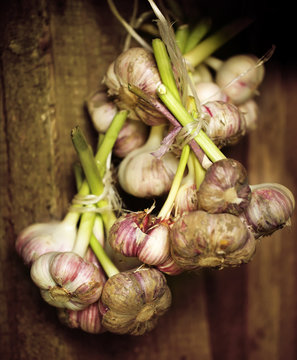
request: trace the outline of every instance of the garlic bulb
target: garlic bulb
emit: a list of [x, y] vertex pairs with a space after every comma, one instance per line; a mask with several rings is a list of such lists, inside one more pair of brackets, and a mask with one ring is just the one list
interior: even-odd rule
[[30, 266], [40, 255], [53, 251], [71, 251], [74, 245], [77, 231], [76, 224], [76, 219], [72, 220], [70, 219], [71, 215], [74, 219], [78, 214], [71, 214], [62, 221], [60, 222], [38, 223], [31, 225], [23, 230], [18, 236], [15, 244], [16, 250], [23, 260], [25, 264]]
[[120, 163], [118, 171], [118, 178], [120, 185], [124, 191], [136, 197], [145, 198], [160, 196], [168, 192], [170, 188], [176, 171], [178, 166], [178, 160], [174, 154], [168, 151], [160, 160], [153, 155], [151, 153], [159, 148], [163, 137], [162, 137], [164, 126], [152, 126], [149, 137], [145, 145], [133, 151]]
[[93, 334], [98, 334], [103, 332], [106, 330], [102, 326], [101, 322], [102, 320], [102, 316], [99, 311], [98, 302], [95, 302], [82, 310], [76, 311], [63, 308], [58, 309], [58, 317], [62, 324], [66, 325], [68, 327], [73, 328], [77, 328], [82, 330], [85, 332]]
[[228, 158], [220, 160], [212, 164], [206, 171], [204, 179], [201, 184], [197, 194], [198, 200], [198, 208], [206, 211], [210, 213], [221, 213], [225, 212], [237, 215], [243, 211], [249, 204], [251, 196], [251, 190], [248, 184], [247, 172], [241, 163], [233, 159]]
[[40, 256], [32, 265], [30, 274], [33, 281], [40, 289], [41, 295], [46, 302], [53, 306], [60, 308], [66, 308], [72, 310], [82, 310], [99, 299], [105, 280], [104, 276], [95, 265], [85, 260], [78, 255], [72, 252], [50, 252]]
[[93, 94], [87, 99], [87, 108], [92, 122], [95, 129], [100, 133], [105, 133], [110, 125], [114, 117], [118, 111], [116, 106], [113, 101], [109, 100], [108, 96], [106, 91], [98, 91]]
[[141, 120], [148, 125], [159, 125], [167, 122], [166, 118], [158, 111], [129, 90], [128, 85], [130, 84], [139, 89], [144, 93], [157, 99], [156, 90], [158, 86], [161, 82], [158, 70], [153, 55], [146, 49], [138, 47], [134, 47], [120, 54], [113, 63], [111, 63], [103, 80], [104, 84], [108, 87], [108, 94], [114, 96], [116, 105], [121, 109], [129, 110], [129, 117], [133, 120]]
[[111, 247], [116, 251], [126, 256], [136, 257], [145, 264], [152, 265], [157, 265], [165, 261], [169, 254], [169, 234], [168, 225], [164, 222], [162, 222], [151, 215], [144, 211], [138, 211], [140, 212], [126, 214], [117, 219], [110, 230], [108, 240]]
[[255, 251], [255, 239], [248, 229], [238, 217], [234, 215], [225, 213], [221, 214], [210, 214], [204, 211], [199, 210], [184, 214], [173, 224], [170, 235], [171, 243], [171, 254], [174, 260], [178, 265], [187, 270], [205, 267], [217, 267], [222, 268], [228, 266], [235, 266], [250, 261]]
[[171, 292], [167, 284], [165, 276], [159, 271], [153, 268], [137, 268], [139, 269], [119, 273], [108, 279], [103, 289], [102, 295], [99, 301], [99, 309], [103, 317], [102, 324], [105, 329], [113, 333], [120, 334], [142, 335], [147, 332], [151, 331], [156, 325], [159, 317], [165, 313], [169, 308], [171, 304]]
[[254, 130], [257, 128], [258, 119], [259, 113], [259, 109], [258, 105], [254, 99], [249, 99], [249, 100], [242, 104], [238, 106], [239, 111], [242, 113], [245, 119], [246, 127], [247, 131]]
[[224, 93], [225, 93], [233, 104], [238, 105], [243, 103], [254, 96], [259, 86], [263, 80], [265, 71], [263, 65], [258, 66], [258, 58], [253, 55], [246, 55], [242, 54], [233, 56], [226, 60], [218, 69], [215, 80]]
[[113, 148], [113, 152], [117, 157], [122, 158], [126, 157], [130, 152], [144, 145], [148, 137], [148, 127], [143, 122], [127, 119], [125, 123], [118, 136]]
[[247, 225], [256, 238], [259, 238], [263, 236], [270, 235], [277, 230], [282, 228], [288, 224], [289, 222], [295, 207], [295, 200], [291, 191], [286, 187], [280, 184], [274, 183], [265, 183], [251, 186], [252, 189], [251, 200], [249, 205], [240, 216], [241, 220]]
[[207, 134], [219, 148], [228, 145], [233, 145], [237, 143], [244, 136], [246, 132], [246, 127], [245, 118], [235, 105], [226, 102], [220, 101], [211, 101], [202, 105], [202, 111], [205, 116], [206, 128], [206, 132]]
[[216, 83], [210, 81], [208, 82], [200, 82], [195, 84], [195, 89], [200, 102], [202, 104], [206, 102], [213, 101], [222, 101], [226, 102], [228, 100], [226, 94], [223, 93], [220, 88]]

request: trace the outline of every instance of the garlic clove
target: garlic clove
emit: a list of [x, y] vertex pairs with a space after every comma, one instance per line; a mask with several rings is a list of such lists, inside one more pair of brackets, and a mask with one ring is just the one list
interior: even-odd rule
[[62, 221], [61, 222], [39, 223], [31, 225], [24, 229], [18, 236], [15, 245], [16, 251], [22, 258], [25, 264], [30, 266], [39, 256], [45, 253], [55, 251], [71, 251], [75, 241], [77, 231], [76, 227], [66, 222]]
[[65, 325], [70, 328], [77, 328], [82, 330], [85, 332], [92, 334], [97, 334], [105, 332], [105, 329], [101, 326], [102, 317], [99, 311], [98, 302], [97, 302], [90, 305], [86, 308], [82, 310], [78, 311], [71, 310], [63, 308], [58, 309], [58, 317], [61, 323]]
[[99, 309], [103, 317], [102, 324], [105, 329], [113, 333], [120, 334], [142, 335], [147, 332], [151, 331], [156, 325], [159, 317], [165, 313], [169, 308], [171, 304], [171, 293], [166, 281], [165, 277], [159, 270], [152, 268], [139, 268], [139, 269], [123, 272], [113, 276], [108, 280], [104, 287], [99, 303]]
[[198, 269], [205, 267], [215, 267], [222, 268], [228, 266], [236, 266], [251, 260], [255, 252], [255, 239], [243, 222], [235, 215], [225, 213], [221, 214], [210, 214], [204, 211], [199, 210], [185, 214], [175, 222], [171, 229], [170, 240], [171, 238], [171, 254], [173, 259], [178, 265], [186, 270]]
[[261, 238], [259, 237], [270, 235], [277, 230], [282, 228], [290, 223], [290, 219], [295, 207], [295, 201], [294, 196], [288, 188], [278, 183], [265, 183], [251, 186], [252, 190], [251, 196], [251, 200], [249, 205], [240, 216], [241, 220], [248, 226], [256, 238]]
[[206, 171], [204, 179], [201, 184], [197, 194], [198, 200], [198, 205], [199, 209], [204, 210], [210, 213], [221, 213], [225, 212], [237, 215], [241, 213], [249, 204], [251, 197], [251, 190], [248, 184], [247, 171], [240, 162], [230, 158], [220, 160], [212, 164]]
[[126, 256], [137, 257], [142, 262], [149, 265], [156, 265], [162, 263], [168, 257], [169, 251], [169, 245], [168, 226], [164, 223], [160, 222], [148, 213], [144, 211], [140, 212], [126, 214], [117, 219], [110, 230], [108, 241], [113, 250]]
[[95, 265], [85, 260], [76, 254], [71, 252], [66, 252], [62, 253], [56, 252], [51, 252], [40, 256], [32, 265], [30, 274], [33, 281], [40, 289], [43, 299], [51, 305], [58, 307], [64, 307], [73, 310], [80, 310], [97, 301], [101, 294], [103, 286], [102, 275]]

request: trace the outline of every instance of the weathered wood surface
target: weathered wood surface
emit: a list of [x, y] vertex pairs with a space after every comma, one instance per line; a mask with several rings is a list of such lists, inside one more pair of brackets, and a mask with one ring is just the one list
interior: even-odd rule
[[[20, 230], [32, 223], [61, 218], [66, 210], [74, 190], [71, 166], [76, 157], [69, 137], [71, 128], [78, 124], [84, 129], [90, 141], [95, 141], [95, 135], [84, 108], [84, 100], [99, 84], [108, 64], [118, 52], [124, 37], [124, 31], [110, 13], [105, 1], [46, 1], [22, 0], [1, 6], [0, 26], [1, 44], [0, 129], [0, 201], [1, 207], [0, 240], [0, 358], [13, 360], [58, 359], [134, 359], [265, 360], [297, 359], [297, 282], [296, 278], [297, 264], [297, 219], [295, 211], [291, 225], [262, 241], [252, 262], [240, 268], [181, 275], [167, 280], [173, 292], [173, 304], [171, 310], [160, 320], [156, 329], [141, 337], [119, 336], [111, 334], [91, 335], [66, 328], [59, 323], [55, 310], [43, 302], [36, 287], [31, 283], [28, 271], [14, 252], [15, 239]], [[276, 56], [267, 65], [266, 76], [259, 99], [261, 112], [259, 128], [235, 147], [227, 150], [228, 154], [240, 160], [247, 166], [251, 183], [268, 182], [280, 182], [297, 194], [297, 171], [296, 148], [297, 125], [295, 121], [296, 111], [297, 74], [294, 61], [285, 61], [285, 56]], [[121, 4], [124, 14], [129, 15], [130, 8]]]

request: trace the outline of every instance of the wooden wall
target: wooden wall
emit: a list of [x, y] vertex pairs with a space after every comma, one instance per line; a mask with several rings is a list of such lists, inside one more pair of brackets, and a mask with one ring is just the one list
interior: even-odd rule
[[[295, 212], [290, 226], [261, 241], [253, 262], [239, 268], [219, 271], [207, 271], [167, 278], [173, 294], [172, 308], [160, 321], [155, 330], [141, 337], [119, 336], [111, 334], [91, 335], [64, 327], [58, 321], [55, 310], [43, 302], [36, 287], [31, 282], [29, 272], [15, 252], [14, 245], [17, 234], [25, 227], [33, 223], [62, 218], [75, 191], [71, 166], [76, 157], [70, 138], [70, 129], [79, 123], [92, 143], [97, 138], [84, 109], [84, 102], [87, 96], [96, 89], [108, 65], [118, 53], [124, 38], [124, 30], [111, 14], [105, 1], [96, 0], [19, 0], [0, 5], [0, 46], [0, 210], [0, 353], [2, 359], [21, 360], [107, 359], [248, 360], [293, 360], [297, 358], [297, 217]], [[276, 40], [277, 52], [266, 66], [266, 75], [258, 100], [261, 110], [259, 128], [234, 148], [226, 150], [226, 154], [243, 162], [247, 168], [251, 183], [278, 182], [290, 188], [297, 195], [297, 137], [296, 112], [297, 72], [292, 54], [285, 46], [276, 18], [283, 13], [264, 3], [261, 9], [256, 2], [233, 1], [225, 4], [227, 14], [257, 14], [257, 21], [245, 35], [228, 45], [227, 50], [236, 52], [246, 48], [261, 57]], [[132, 8], [132, 1], [118, 2], [120, 10], [128, 17]], [[201, 6], [213, 5], [209, 12], [214, 11], [220, 2], [201, 2]], [[197, 2], [187, 1], [188, 9], [197, 11]]]

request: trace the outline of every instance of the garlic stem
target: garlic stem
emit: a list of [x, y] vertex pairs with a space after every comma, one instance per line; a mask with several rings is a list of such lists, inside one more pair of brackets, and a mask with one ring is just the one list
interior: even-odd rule
[[251, 24], [251, 19], [247, 18], [240, 18], [242, 19], [237, 19], [231, 23], [226, 25], [217, 31], [213, 34], [209, 36], [195, 47], [195, 48], [188, 52], [184, 56], [185, 60], [193, 67], [195, 67], [201, 63], [213, 53], [241, 31]]
[[119, 133], [123, 126], [128, 114], [128, 110], [122, 110], [117, 113], [113, 119], [103, 139], [95, 156], [95, 158], [101, 177], [103, 177], [105, 172], [106, 167], [106, 163], [109, 153], [111, 152]]
[[212, 20], [208, 17], [202, 19], [201, 20], [189, 33], [188, 39], [187, 40], [184, 46], [184, 51], [182, 51], [183, 54], [187, 53], [197, 46], [197, 45], [202, 39], [209, 31], [212, 23]]
[[[195, 177], [195, 181], [197, 190], [199, 189], [202, 182], [205, 176], [205, 174], [206, 170], [204, 169], [199, 161], [193, 152], [191, 152], [190, 157], [191, 162], [192, 166], [194, 166]], [[190, 161], [189, 162], [190, 164]]]
[[204, 63], [210, 67], [214, 70], [216, 71], [222, 66], [223, 62], [222, 60], [217, 58], [213, 56], [211, 56], [206, 59], [205, 59]]
[[176, 42], [180, 49], [181, 53], [184, 53], [186, 44], [188, 40], [190, 33], [188, 24], [183, 24], [178, 27], [175, 33], [175, 38]]
[[107, 0], [107, 1], [109, 5], [110, 9], [114, 15], [120, 22], [131, 36], [144, 48], [152, 52], [152, 49], [150, 45], [145, 42], [129, 24], [125, 21], [116, 8], [112, 0]]
[[82, 257], [84, 257], [88, 247], [91, 235], [92, 234], [95, 220], [96, 214], [92, 212], [86, 212], [82, 214], [81, 219], [78, 230], [75, 243], [73, 248], [72, 251]]
[[[78, 125], [76, 128], [72, 129], [71, 134], [72, 140], [75, 148], [77, 152], [83, 168], [86, 179], [89, 185], [90, 189], [93, 194], [98, 196], [101, 195], [104, 189], [104, 185], [97, 166], [95, 158], [92, 152], [90, 147], [87, 143], [85, 138]], [[108, 232], [113, 223], [115, 219], [115, 216], [112, 211], [103, 211], [102, 215], [107, 232]], [[97, 207], [106, 207], [110, 204], [104, 198], [97, 203]]]
[[[164, 84], [160, 84], [157, 89], [157, 92], [160, 98], [166, 106], [176, 118], [182, 126], [186, 126], [188, 124], [192, 123], [194, 120], [187, 110], [183, 107], [181, 103], [179, 103]], [[225, 156], [207, 135], [203, 130], [200, 130], [198, 134], [194, 138], [197, 143], [202, 149], [208, 157], [213, 162], [226, 158]]]
[[90, 240], [90, 245], [97, 258], [98, 259], [106, 274], [109, 278], [118, 273], [119, 273], [119, 271], [107, 255], [104, 249], [100, 243], [92, 233]]
[[176, 99], [176, 100], [181, 102], [180, 95], [176, 85], [176, 83], [172, 69], [170, 59], [168, 56], [166, 47], [163, 41], [159, 39], [154, 39], [152, 42], [154, 54], [162, 82], [168, 87], [173, 95]]
[[171, 212], [174, 202], [177, 193], [183, 178], [185, 170], [189, 157], [190, 150], [190, 146], [186, 144], [183, 148], [177, 170], [174, 178], [168, 195], [166, 200], [161, 209], [158, 215], [159, 218], [164, 219], [168, 218]]

